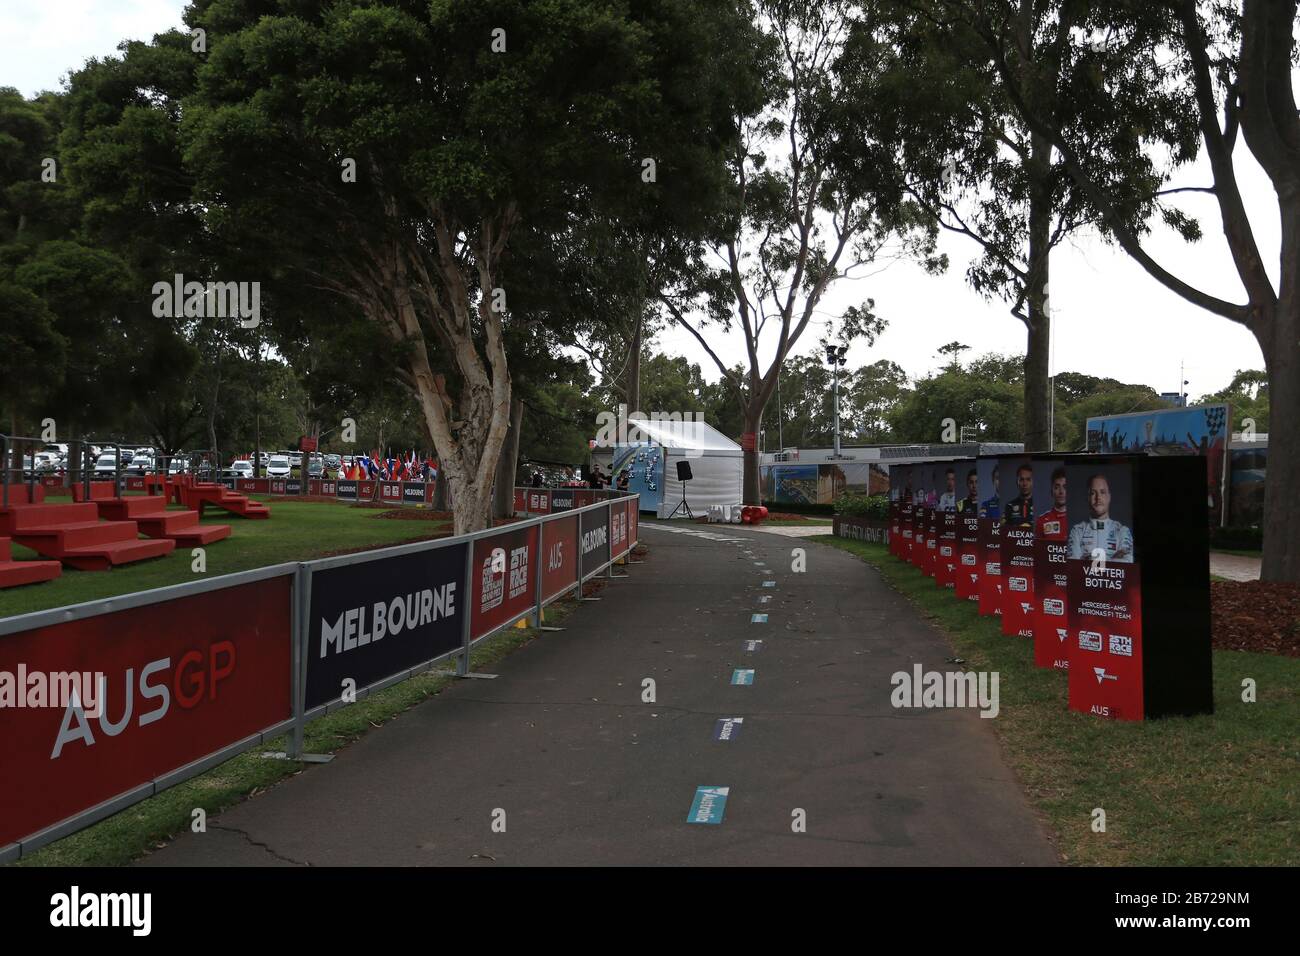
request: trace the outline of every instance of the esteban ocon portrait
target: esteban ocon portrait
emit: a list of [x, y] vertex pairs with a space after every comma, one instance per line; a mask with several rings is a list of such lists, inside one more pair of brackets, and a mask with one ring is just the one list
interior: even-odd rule
[[1103, 552], [1106, 560], [1124, 563], [1132, 563], [1134, 544], [1131, 530], [1119, 521], [1110, 517], [1112, 495], [1109, 482], [1105, 475], [1093, 474], [1087, 482], [1088, 519], [1075, 524], [1070, 530], [1068, 541], [1069, 557], [1073, 559], [1089, 559], [1098, 548]]
[[972, 467], [966, 474], [966, 496], [957, 503], [956, 510], [960, 513], [973, 513], [978, 514], [979, 507], [978, 496], [978, 470]]

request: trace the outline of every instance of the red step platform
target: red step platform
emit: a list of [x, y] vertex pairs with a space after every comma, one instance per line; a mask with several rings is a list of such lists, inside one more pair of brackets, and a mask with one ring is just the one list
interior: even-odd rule
[[[152, 538], [170, 539], [180, 546], [190, 547], [209, 544], [230, 537], [231, 525], [199, 525], [199, 512], [193, 510], [167, 511], [167, 497], [160, 495], [141, 495], [118, 498], [114, 496], [115, 487], [112, 482], [97, 483], [91, 482], [91, 501], [98, 506], [99, 517], [113, 521], [134, 521], [145, 536]], [[84, 488], [79, 486], [74, 488], [73, 495], [76, 501], [84, 500]]]
[[10, 486], [10, 508], [0, 507], [0, 533], [49, 558], [57, 559], [67, 566], [82, 570], [106, 570], [114, 566], [165, 555], [174, 550], [176, 543], [171, 540], [140, 540], [138, 525], [133, 521], [100, 522], [96, 504], [89, 502], [66, 504], [45, 504], [40, 488], [29, 502], [24, 488], [19, 495]]
[[59, 577], [62, 571], [62, 565], [57, 561], [16, 561], [12, 559], [11, 539], [7, 537], [0, 537], [0, 588], [5, 588], [47, 581]]
[[253, 500], [244, 495], [232, 492], [223, 486], [215, 483], [195, 482], [180, 486], [182, 501], [186, 507], [196, 509], [201, 517], [205, 505], [210, 504], [238, 515], [252, 519], [266, 519], [270, 517], [270, 509], [264, 504]]

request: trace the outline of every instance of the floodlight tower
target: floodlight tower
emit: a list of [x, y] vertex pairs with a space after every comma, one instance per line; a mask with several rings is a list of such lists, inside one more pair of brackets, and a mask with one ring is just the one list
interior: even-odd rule
[[826, 342], [825, 347], [826, 354], [824, 359], [831, 368], [833, 377], [833, 398], [834, 446], [833, 459], [841, 458], [839, 419], [838, 380], [839, 369], [846, 364], [847, 345], [836, 345]]

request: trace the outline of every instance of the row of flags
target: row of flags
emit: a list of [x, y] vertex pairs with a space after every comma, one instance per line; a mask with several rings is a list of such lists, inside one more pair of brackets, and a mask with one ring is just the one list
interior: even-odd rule
[[369, 455], [356, 456], [351, 466], [345, 464], [340, 470], [340, 477], [344, 479], [375, 479], [395, 481], [422, 479], [423, 467], [427, 464], [436, 476], [437, 462], [429, 458], [423, 458], [413, 450], [409, 451], [405, 458], [399, 457], [382, 458], [376, 449]]
[[[359, 480], [374, 479], [396, 481], [422, 479], [424, 465], [428, 465], [435, 477], [438, 470], [437, 462], [432, 457], [423, 455], [412, 449], [403, 457], [381, 457], [379, 450], [374, 450], [368, 455], [355, 456], [351, 465], [344, 463], [339, 471], [339, 478], [347, 480]], [[253, 452], [240, 456], [239, 460], [253, 461]]]

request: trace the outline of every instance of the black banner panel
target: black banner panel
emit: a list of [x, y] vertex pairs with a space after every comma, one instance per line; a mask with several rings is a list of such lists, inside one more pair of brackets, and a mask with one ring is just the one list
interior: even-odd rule
[[308, 709], [339, 698], [350, 678], [357, 690], [460, 647], [466, 600], [465, 568], [467, 543], [410, 554], [313, 571], [308, 626], [306, 702]]
[[550, 491], [550, 512], [559, 512], [571, 510], [575, 507], [575, 490], [571, 488], [560, 488]]
[[597, 508], [581, 513], [579, 541], [582, 573], [585, 578], [592, 570], [607, 563], [610, 559], [608, 508]]

